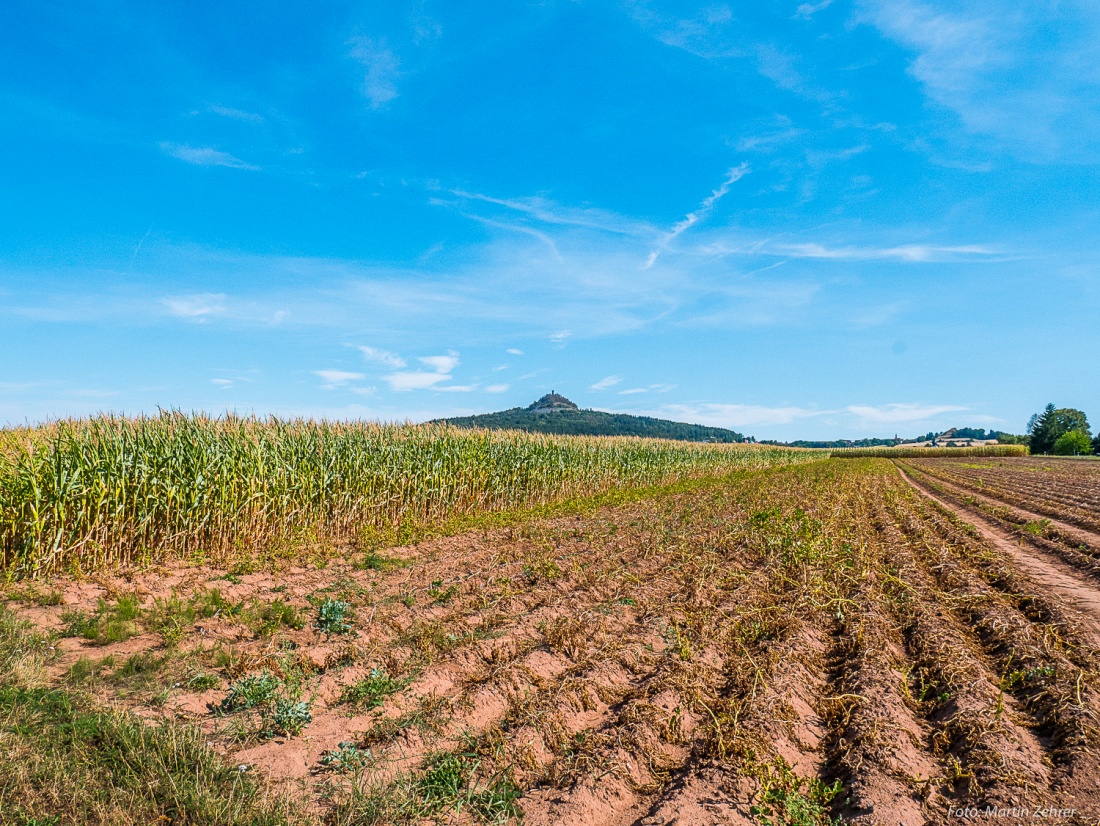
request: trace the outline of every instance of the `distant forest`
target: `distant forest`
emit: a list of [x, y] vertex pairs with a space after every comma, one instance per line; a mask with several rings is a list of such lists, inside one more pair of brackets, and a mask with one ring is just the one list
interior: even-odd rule
[[[915, 442], [929, 441], [942, 435], [942, 433], [931, 432], [914, 438], [902, 439], [867, 438], [856, 440], [798, 440], [790, 442], [767, 441], [762, 443], [796, 447], [834, 449], [866, 447], [880, 447]], [[951, 438], [964, 439], [993, 440], [998, 439], [1005, 443], [1019, 443], [1020, 437], [998, 431], [966, 427], [956, 429]]]
[[833, 449], [859, 447], [870, 447], [891, 446], [898, 443], [892, 439], [866, 438], [858, 440], [797, 440], [790, 442], [781, 442], [772, 440], [762, 441], [761, 444], [771, 444], [779, 446], [786, 446], [808, 448], [818, 448]]
[[591, 410], [556, 410], [548, 412], [537, 412], [520, 407], [494, 413], [438, 420], [457, 427], [520, 430], [525, 432], [570, 435], [634, 436], [700, 442], [738, 443], [748, 441], [743, 434], [731, 430], [626, 414], [615, 414]]

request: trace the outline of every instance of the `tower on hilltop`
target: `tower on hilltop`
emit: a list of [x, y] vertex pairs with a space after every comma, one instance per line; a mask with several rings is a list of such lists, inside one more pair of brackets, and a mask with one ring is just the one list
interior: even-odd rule
[[579, 410], [578, 406], [567, 398], [552, 391], [530, 405], [527, 410], [531, 412], [550, 412], [570, 410]]

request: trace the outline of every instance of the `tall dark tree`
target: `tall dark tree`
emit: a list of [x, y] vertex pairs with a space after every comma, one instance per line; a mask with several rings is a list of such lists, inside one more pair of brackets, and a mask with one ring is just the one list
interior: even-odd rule
[[1052, 404], [1048, 404], [1044, 410], [1029, 421], [1030, 449], [1033, 454], [1047, 454], [1051, 453], [1058, 438], [1071, 431], [1078, 431], [1091, 438], [1090, 429], [1085, 412], [1071, 408], [1057, 408]]

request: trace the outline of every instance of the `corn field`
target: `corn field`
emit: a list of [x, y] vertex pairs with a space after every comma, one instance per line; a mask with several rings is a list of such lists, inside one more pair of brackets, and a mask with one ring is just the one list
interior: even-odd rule
[[433, 525], [457, 516], [534, 506], [620, 487], [641, 487], [770, 466], [799, 463], [823, 457], [823, 453], [757, 445], [710, 445], [631, 438], [560, 437], [512, 432], [466, 431], [443, 427], [226, 417], [214, 418], [165, 412], [158, 416], [134, 418], [108, 416], [60, 421], [39, 427], [0, 430], [0, 552], [7, 577], [34, 576], [73, 566], [86, 571], [136, 560], [173, 557], [222, 558], [275, 546], [350, 541], [367, 529], [391, 529], [405, 525]]
[[830, 451], [831, 456], [837, 458], [922, 458], [945, 457], [1003, 457], [1026, 456], [1030, 453], [1026, 445], [985, 445], [972, 447], [938, 447], [934, 448], [908, 447], [884, 447], [835, 449]]

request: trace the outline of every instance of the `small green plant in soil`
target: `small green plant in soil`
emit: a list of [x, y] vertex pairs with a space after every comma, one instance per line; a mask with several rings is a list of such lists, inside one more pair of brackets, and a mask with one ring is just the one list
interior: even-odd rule
[[105, 671], [113, 667], [114, 663], [113, 655], [98, 660], [82, 656], [69, 668], [65, 681], [75, 684], [92, 683], [101, 679]]
[[349, 603], [327, 597], [318, 609], [318, 616], [314, 624], [317, 629], [327, 634], [346, 634], [352, 629], [348, 619], [350, 608]]
[[0, 599], [9, 599], [22, 601], [36, 604], [43, 607], [55, 606], [63, 603], [63, 595], [61, 591], [57, 590], [42, 591], [32, 585], [20, 590], [13, 590], [5, 597], [0, 596]]
[[195, 593], [191, 603], [196, 618], [210, 618], [222, 616], [234, 616], [240, 613], [243, 607], [243, 603], [235, 603], [224, 598], [218, 588], [212, 588]]
[[149, 652], [137, 652], [128, 657], [119, 669], [110, 676], [113, 683], [146, 683], [150, 682], [155, 675], [167, 663], [168, 657], [159, 657]]
[[1027, 522], [1020, 527], [1026, 533], [1036, 536], [1044, 536], [1051, 525], [1050, 519], [1040, 519], [1038, 520], [1032, 520]]
[[1027, 669], [1021, 669], [1010, 671], [1002, 677], [1000, 688], [1004, 691], [1011, 691], [1023, 688], [1034, 688], [1050, 681], [1055, 675], [1056, 671], [1054, 667], [1048, 665]]
[[842, 819], [829, 817], [828, 806], [844, 789], [839, 779], [830, 785], [817, 778], [800, 778], [782, 758], [777, 758], [774, 764], [761, 766], [756, 773], [761, 785], [756, 798], [756, 803], [751, 808], [751, 813], [763, 826], [839, 826]]
[[264, 733], [269, 737], [279, 735], [294, 736], [300, 733], [312, 720], [312, 716], [309, 703], [304, 701], [294, 701], [278, 696], [274, 701], [263, 709], [261, 713], [266, 728]]
[[320, 765], [327, 770], [339, 772], [354, 772], [370, 764], [374, 760], [370, 749], [361, 749], [352, 742], [341, 742], [336, 749], [328, 751], [320, 760]]
[[354, 567], [359, 570], [373, 570], [381, 572], [395, 568], [403, 567], [409, 564], [406, 560], [395, 557], [385, 557], [378, 554], [376, 550], [371, 549], [364, 552], [362, 556], [355, 562]]
[[433, 601], [438, 604], [447, 604], [459, 591], [458, 586], [453, 584], [447, 588], [443, 588], [443, 580], [436, 580], [431, 583], [427, 593], [432, 597]]
[[181, 641], [186, 635], [186, 629], [197, 620], [218, 617], [232, 617], [240, 613], [244, 603], [236, 604], [225, 599], [217, 588], [198, 591], [188, 601], [173, 593], [171, 596], [157, 599], [145, 618], [146, 627], [161, 634], [167, 645], [173, 645]]
[[379, 707], [384, 701], [385, 697], [400, 690], [405, 687], [407, 681], [394, 679], [383, 669], [374, 667], [368, 675], [355, 683], [345, 687], [338, 702], [369, 709]]
[[172, 823], [232, 826], [289, 826], [302, 822], [283, 814], [282, 800], [222, 759], [207, 743], [207, 736], [195, 728], [171, 725], [151, 725], [134, 716], [97, 706], [82, 694], [53, 689], [15, 687], [0, 682], [0, 711], [6, 748], [0, 750], [2, 804], [0, 808], [0, 822], [19, 824], [128, 824], [166, 823], [164, 812], [172, 812]]
[[523, 572], [528, 581], [532, 583], [536, 582], [541, 579], [548, 580], [552, 580], [558, 578], [561, 574], [560, 569], [556, 562], [550, 559], [545, 559], [536, 561], [524, 566]]
[[132, 595], [119, 597], [113, 605], [100, 598], [96, 611], [91, 616], [77, 610], [63, 612], [61, 619], [64, 624], [61, 636], [82, 637], [101, 646], [123, 641], [140, 632], [138, 621], [142, 610], [137, 597]]
[[500, 823], [522, 816], [516, 802], [522, 793], [510, 778], [498, 775], [481, 784], [474, 783], [474, 777], [480, 764], [474, 755], [448, 752], [434, 755], [428, 759], [425, 771], [414, 784], [414, 793], [423, 806], [423, 815], [430, 817], [452, 810], [469, 809], [481, 822]]
[[252, 631], [263, 636], [269, 636], [281, 628], [300, 629], [306, 624], [296, 608], [280, 600], [268, 603], [255, 602], [243, 612], [242, 618]]
[[202, 692], [216, 687], [221, 684], [221, 679], [217, 675], [210, 673], [199, 672], [187, 679], [184, 685], [189, 691]]
[[235, 682], [230, 686], [226, 696], [216, 708], [220, 713], [231, 713], [235, 711], [250, 709], [266, 704], [274, 700], [283, 683], [275, 676], [265, 671], [259, 674], [246, 675]]

